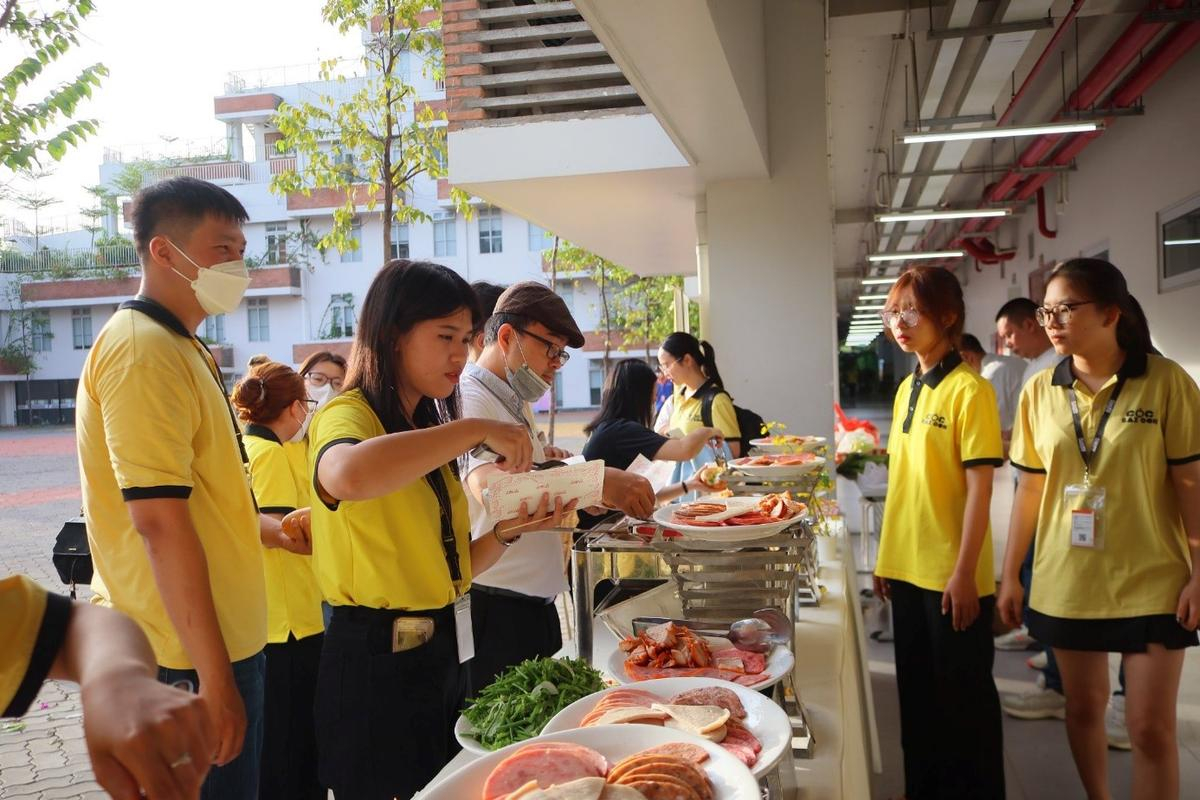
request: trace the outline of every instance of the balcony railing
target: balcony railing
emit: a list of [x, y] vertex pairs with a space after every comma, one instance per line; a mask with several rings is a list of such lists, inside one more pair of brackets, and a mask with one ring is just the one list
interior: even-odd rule
[[191, 164], [160, 168], [147, 171], [142, 182], [144, 187], [173, 177], [182, 176], [194, 177], [220, 185], [267, 183], [274, 176], [296, 167], [296, 157], [283, 157], [263, 161], [253, 162], [235, 161], [200, 164]]
[[447, 72], [446, 86], [452, 97], [450, 113], [452, 128], [488, 120], [621, 110], [645, 110], [643, 102], [570, 0], [511, 6], [506, 0], [476, 0], [476, 8], [457, 11], [455, 30], [444, 32]]
[[[224, 89], [226, 95], [231, 95], [260, 92], [269, 88], [321, 81], [321, 61], [294, 65], [288, 65], [231, 72], [227, 74]], [[334, 69], [334, 73], [349, 76], [357, 76], [362, 72], [361, 59], [340, 59]]]
[[109, 245], [92, 248], [45, 249], [34, 252], [0, 251], [0, 273], [15, 274], [29, 274], [39, 277], [93, 277], [95, 270], [138, 269], [140, 265], [135, 248], [131, 245]]

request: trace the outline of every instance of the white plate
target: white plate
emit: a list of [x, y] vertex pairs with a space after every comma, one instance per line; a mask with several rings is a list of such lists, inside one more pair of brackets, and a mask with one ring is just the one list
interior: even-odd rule
[[[765, 668], [762, 674], [766, 676], [761, 682], [745, 688], [757, 691], [773, 686], [794, 669], [795, 663], [794, 654], [783, 645], [775, 645], [768, 654]], [[642, 685], [647, 681], [635, 681], [628, 676], [624, 669], [624, 663], [627, 655], [618, 648], [614, 650], [605, 666], [606, 671], [622, 685]], [[718, 637], [704, 636], [713, 650], [723, 649], [731, 646], [729, 640]], [[743, 686], [740, 684], [719, 678], [703, 678], [711, 683], [714, 682], [720, 685]], [[681, 672], [689, 668], [680, 668]]]
[[476, 739], [466, 734], [471, 728], [471, 724], [461, 713], [453, 729], [455, 738], [465, 751], [478, 755], [485, 755], [492, 752], [484, 747]]
[[699, 737], [680, 731], [650, 726], [615, 725], [579, 729], [541, 736], [503, 748], [472, 761], [437, 783], [424, 789], [418, 796], [423, 800], [475, 800], [481, 797], [484, 784], [494, 768], [505, 758], [521, 748], [540, 741], [567, 742], [589, 747], [601, 753], [611, 764], [650, 747], [675, 742], [683, 742], [703, 747], [711, 756], [702, 765], [713, 784], [715, 800], [758, 800], [760, 794], [757, 781], [747, 767], [720, 746]]
[[799, 478], [825, 465], [826, 459], [821, 457], [817, 457], [805, 464], [792, 465], [747, 466], [736, 463], [740, 458], [730, 462], [730, 467], [748, 476], [774, 480], [789, 480]]
[[764, 538], [774, 535], [797, 521], [796, 517], [776, 522], [754, 525], [733, 525], [713, 527], [678, 524], [671, 521], [672, 515], [678, 505], [667, 505], [656, 510], [652, 519], [666, 529], [678, 532], [688, 538], [720, 543], [745, 541]]
[[812, 452], [827, 444], [827, 438], [820, 436], [805, 437], [806, 441], [802, 445], [790, 444], [775, 444], [769, 437], [750, 440], [750, 446], [764, 454], [786, 454], [798, 452]]
[[[708, 678], [683, 678], [658, 679], [639, 682], [637, 688], [659, 695], [665, 702], [675, 695], [688, 690], [718, 686], [734, 690], [748, 714], [742, 723], [760, 742], [762, 747], [752, 771], [757, 778], [767, 775], [783, 756], [791, 740], [791, 727], [787, 714], [775, 703], [757, 691], [735, 684]], [[606, 694], [615, 689], [609, 688], [592, 694], [569, 705], [550, 720], [542, 731], [543, 735], [578, 728], [582, 720]]]

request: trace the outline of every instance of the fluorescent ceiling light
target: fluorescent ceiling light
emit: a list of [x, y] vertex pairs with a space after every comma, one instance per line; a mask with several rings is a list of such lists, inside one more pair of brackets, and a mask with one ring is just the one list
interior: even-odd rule
[[872, 262], [922, 260], [948, 258], [961, 258], [965, 252], [961, 250], [946, 250], [948, 251], [896, 252], [870, 254], [867, 259]]
[[861, 295], [858, 299], [858, 303], [879, 302], [886, 303], [887, 295]]
[[1027, 126], [1008, 126], [960, 130], [905, 133], [902, 138], [905, 144], [1022, 137], [1048, 134], [1053, 135], [1057, 134], [1091, 132], [1103, 129], [1103, 124], [1096, 121], [1080, 121], [1076, 122], [1055, 123]]
[[1001, 208], [951, 209], [919, 209], [906, 211], [884, 212], [875, 215], [875, 221], [883, 223], [980, 218], [992, 218], [1012, 215], [1012, 209], [1008, 207]]
[[1163, 242], [1164, 246], [1198, 245], [1200, 245], [1200, 239], [1179, 239], [1177, 240], [1166, 240]]
[[885, 306], [873, 305], [856, 305], [854, 308], [855, 311], [880, 311]]
[[898, 275], [897, 277], [879, 278], [868, 278], [861, 281], [862, 285], [889, 285], [895, 283], [898, 279]]

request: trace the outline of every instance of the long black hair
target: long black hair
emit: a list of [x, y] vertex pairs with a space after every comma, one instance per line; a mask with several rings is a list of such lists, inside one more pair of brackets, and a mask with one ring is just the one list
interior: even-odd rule
[[715, 351], [711, 344], [706, 341], [699, 340], [690, 333], [678, 331], [668, 336], [661, 348], [679, 361], [690, 354], [700, 368], [703, 374], [717, 386], [724, 388], [715, 360]]
[[412, 424], [405, 418], [399, 394], [400, 383], [396, 353], [399, 337], [407, 333], [419, 322], [446, 317], [464, 308], [470, 310], [473, 330], [480, 325], [481, 315], [475, 293], [463, 278], [447, 267], [429, 262], [395, 259], [388, 262], [374, 278], [363, 303], [349, 360], [344, 390], [359, 389], [388, 433], [435, 426], [458, 418], [460, 412], [458, 390], [444, 400], [422, 397], [413, 412]]
[[1126, 353], [1161, 354], [1152, 342], [1148, 322], [1140, 304], [1129, 291], [1125, 277], [1117, 267], [1105, 260], [1090, 258], [1079, 258], [1066, 261], [1057, 267], [1051, 276], [1051, 280], [1062, 278], [1083, 293], [1086, 299], [1101, 307], [1116, 308], [1120, 313], [1116, 328], [1117, 343]]
[[648, 428], [653, 424], [654, 388], [657, 382], [655, 371], [643, 360], [630, 358], [618, 362], [610, 372], [604, 384], [600, 409], [597, 415], [583, 430], [589, 435], [604, 422], [617, 419], [630, 420]]

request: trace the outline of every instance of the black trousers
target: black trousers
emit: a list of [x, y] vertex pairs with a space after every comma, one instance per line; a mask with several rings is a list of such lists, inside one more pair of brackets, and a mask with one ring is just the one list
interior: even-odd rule
[[258, 797], [262, 800], [325, 800], [327, 793], [318, 780], [314, 707], [318, 670], [324, 635], [317, 634], [298, 640], [291, 636], [286, 643], [267, 644], [264, 651], [266, 658], [264, 714], [264, 734]]
[[[405, 800], [422, 789], [459, 751], [452, 729], [465, 701], [470, 679], [470, 663], [459, 664], [452, 607], [418, 612], [391, 612], [368, 608], [335, 606], [321, 655], [316, 702], [316, 715], [319, 773], [322, 784], [333, 791], [337, 800]], [[396, 616], [421, 616], [434, 618], [435, 630], [432, 640], [416, 648], [396, 653], [391, 651], [392, 622]]]
[[490, 684], [501, 671], [524, 660], [544, 656], [551, 656], [562, 647], [560, 622], [555, 605], [540, 598], [503, 596], [486, 592], [474, 586], [470, 591], [473, 629], [475, 641], [475, 656], [471, 663], [472, 682], [471, 697], [476, 696], [480, 690]]
[[991, 628], [995, 603], [994, 596], [980, 598], [980, 615], [967, 630], [955, 632], [950, 614], [941, 614], [941, 592], [929, 591], [901, 581], [891, 580], [896, 670], [899, 698], [907, 800], [1003, 799], [1005, 795], [1001, 709], [992, 674], [994, 652]]

